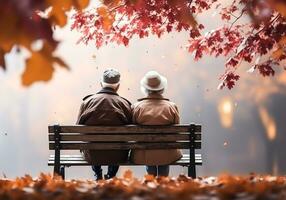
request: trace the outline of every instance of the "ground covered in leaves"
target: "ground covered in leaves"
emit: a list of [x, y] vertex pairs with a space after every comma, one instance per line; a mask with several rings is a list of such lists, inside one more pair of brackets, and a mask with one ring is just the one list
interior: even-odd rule
[[72, 180], [64, 181], [59, 178], [54, 178], [49, 175], [41, 174], [38, 178], [34, 179], [27, 175], [23, 177], [12, 180], [4, 179], [0, 180], [0, 199], [8, 200], [11, 199], [44, 200], [48, 199], [50, 200], [54, 199], [61, 200], [65, 199], [76, 200], [89, 200], [93, 199], [108, 200], [158, 200], [177, 200], [192, 199], [199, 200], [210, 199], [214, 200], [219, 199], [239, 199], [243, 200], [262, 199], [286, 199], [286, 177], [280, 177], [251, 175], [243, 177], [224, 175], [217, 177], [212, 177], [192, 179], [182, 175], [176, 178], [159, 178], [155, 179], [150, 176], [145, 176], [141, 181], [132, 177], [132, 173], [128, 170], [122, 178], [117, 178], [110, 180], [97, 182], [88, 180], [84, 181], [76, 180]]

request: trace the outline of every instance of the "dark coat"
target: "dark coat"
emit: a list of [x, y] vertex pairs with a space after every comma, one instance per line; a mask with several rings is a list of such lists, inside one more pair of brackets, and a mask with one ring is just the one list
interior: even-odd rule
[[[127, 100], [117, 94], [113, 89], [109, 88], [104, 88], [97, 93], [93, 95], [89, 95], [84, 98], [78, 115], [77, 124], [86, 125], [119, 125], [130, 124], [132, 121], [131, 103]], [[89, 162], [99, 164], [107, 164], [115, 162], [124, 162], [128, 160], [128, 150], [85, 150], [83, 152], [85, 157]]]

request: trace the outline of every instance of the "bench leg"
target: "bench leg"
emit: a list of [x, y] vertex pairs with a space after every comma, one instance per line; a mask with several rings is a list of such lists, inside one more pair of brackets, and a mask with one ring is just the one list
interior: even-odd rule
[[61, 173], [60, 166], [59, 168], [58, 164], [55, 163], [54, 170], [54, 175], [60, 175]]
[[188, 176], [194, 178], [196, 178], [196, 166], [194, 165], [190, 165], [192, 166], [188, 166]]
[[60, 174], [63, 180], [65, 180], [65, 166], [61, 166], [60, 169]]

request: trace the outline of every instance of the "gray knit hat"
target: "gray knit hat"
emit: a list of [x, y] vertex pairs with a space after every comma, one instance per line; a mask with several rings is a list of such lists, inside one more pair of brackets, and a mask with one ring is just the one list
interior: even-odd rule
[[102, 82], [109, 84], [115, 84], [119, 83], [120, 79], [120, 72], [119, 74], [118, 70], [111, 68], [107, 69], [103, 72]]

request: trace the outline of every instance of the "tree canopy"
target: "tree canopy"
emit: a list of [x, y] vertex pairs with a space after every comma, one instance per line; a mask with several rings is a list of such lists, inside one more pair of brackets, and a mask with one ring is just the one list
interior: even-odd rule
[[[285, 54], [286, 36], [286, 2], [282, 0], [233, 0], [229, 1], [217, 0], [103, 0], [101, 6], [75, 14], [72, 28], [81, 32], [82, 36], [79, 41], [86, 43], [94, 40], [97, 48], [99, 48], [103, 45], [114, 42], [118, 44], [127, 46], [130, 40], [135, 36], [142, 38], [154, 35], [160, 37], [165, 33], [185, 31], [189, 33], [188, 51], [193, 54], [195, 60], [202, 59], [204, 55], [223, 56], [227, 57], [224, 74], [222, 72], [220, 88], [226, 87], [231, 89], [239, 78], [241, 74], [237, 72], [243, 61], [252, 64], [248, 72], [258, 71], [263, 76], [273, 76], [275, 72], [274, 68], [283, 66], [283, 62], [286, 58]], [[221, 18], [224, 22], [223, 26], [209, 32], [202, 34], [205, 28], [205, 22], [197, 20], [198, 16], [211, 9], [213, 9], [220, 14]]]
[[[54, 52], [59, 42], [53, 38], [53, 26], [64, 27], [67, 22], [66, 12], [74, 8], [78, 10], [73, 16], [73, 23], [72, 28], [82, 33], [79, 42], [87, 43], [94, 42], [97, 48], [110, 43], [114, 43], [127, 46], [133, 37], [143, 38], [153, 35], [160, 37], [165, 33], [185, 31], [189, 34], [187, 48], [196, 60], [202, 59], [204, 55], [226, 56], [225, 70], [220, 77], [221, 81], [219, 88], [227, 87], [231, 89], [242, 74], [238, 70], [243, 62], [249, 63], [249, 72], [257, 71], [263, 76], [274, 76], [276, 70], [283, 68], [286, 57], [285, 47], [286, 43], [286, 2], [282, 0], [233, 0], [229, 1], [221, 0], [101, 0], [101, 4], [85, 10], [90, 0], [67, 0], [63, 1], [53, 0], [0, 1], [0, 66], [4, 69], [6, 68], [4, 55], [10, 52], [13, 46], [24, 47], [32, 54], [26, 61], [26, 67], [22, 77], [22, 83], [27, 86], [37, 81], [46, 81], [51, 79], [54, 69], [54, 62], [65, 68], [69, 68], [60, 58], [55, 56]], [[219, 13], [224, 23], [222, 27], [206, 32], [205, 27], [205, 22], [198, 20], [198, 16], [212, 9]], [[44, 41], [40, 50], [34, 50], [31, 45], [38, 40]], [[44, 16], [44, 12], [49, 13]]]

